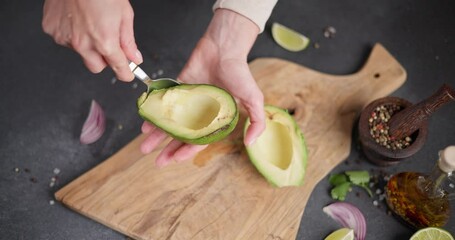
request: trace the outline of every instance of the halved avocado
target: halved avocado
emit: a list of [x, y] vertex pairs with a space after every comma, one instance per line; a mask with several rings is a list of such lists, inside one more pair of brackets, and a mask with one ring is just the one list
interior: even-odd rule
[[138, 100], [139, 115], [145, 120], [153, 124], [179, 140], [187, 143], [196, 144], [208, 144], [222, 139], [229, 135], [235, 127], [238, 121], [239, 115], [236, 103], [233, 97], [226, 91], [222, 89], [211, 85], [201, 84], [183, 84], [169, 88], [151, 91], [150, 93], [143, 93]]
[[[249, 158], [260, 173], [272, 184], [278, 187], [291, 186], [299, 186], [303, 184], [307, 161], [307, 150], [303, 135], [299, 127], [291, 115], [287, 111], [280, 108], [269, 105], [265, 107], [266, 123], [266, 127], [264, 131], [252, 145], [246, 147]], [[249, 119], [247, 119], [244, 134], [246, 134], [246, 130], [250, 124]]]

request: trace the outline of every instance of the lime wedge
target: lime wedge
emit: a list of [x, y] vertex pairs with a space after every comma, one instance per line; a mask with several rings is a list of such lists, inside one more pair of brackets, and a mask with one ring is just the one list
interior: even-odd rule
[[342, 228], [333, 232], [328, 236], [323, 240], [354, 240], [354, 233], [353, 229], [346, 228]]
[[454, 240], [453, 236], [448, 232], [442, 229], [434, 227], [428, 227], [420, 230], [415, 233], [414, 234], [410, 239], [411, 240], [425, 240], [429, 239], [434, 240]]
[[289, 51], [296, 52], [303, 50], [309, 45], [310, 40], [305, 36], [293, 30], [278, 23], [273, 23], [272, 28], [272, 35], [277, 44]]

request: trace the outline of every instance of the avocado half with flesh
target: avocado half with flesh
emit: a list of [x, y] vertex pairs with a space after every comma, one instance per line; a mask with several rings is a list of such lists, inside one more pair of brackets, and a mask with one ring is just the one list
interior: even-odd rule
[[[303, 184], [307, 161], [307, 150], [303, 135], [299, 127], [292, 116], [285, 110], [272, 106], [265, 106], [266, 123], [266, 127], [263, 133], [258, 137], [254, 143], [246, 147], [248, 155], [251, 161], [260, 173], [272, 184], [278, 187], [291, 186], [299, 186]], [[244, 134], [246, 134], [246, 130], [250, 124], [249, 119], [247, 119]]]
[[222, 89], [211, 85], [201, 84], [182, 84], [174, 87], [152, 91], [148, 93], [143, 93], [138, 100], [139, 115], [145, 120], [153, 124], [166, 132], [175, 138], [181, 141], [192, 144], [208, 144], [222, 139], [229, 135], [235, 127], [238, 121], [239, 115], [236, 103], [233, 97], [226, 91]]

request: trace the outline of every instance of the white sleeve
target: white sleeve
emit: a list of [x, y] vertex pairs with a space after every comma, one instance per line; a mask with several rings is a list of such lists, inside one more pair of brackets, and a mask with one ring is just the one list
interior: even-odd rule
[[270, 16], [273, 9], [278, 0], [217, 0], [213, 7], [213, 10], [220, 8], [228, 9], [238, 13], [248, 18], [256, 24], [259, 28], [261, 33], [264, 30], [265, 24]]

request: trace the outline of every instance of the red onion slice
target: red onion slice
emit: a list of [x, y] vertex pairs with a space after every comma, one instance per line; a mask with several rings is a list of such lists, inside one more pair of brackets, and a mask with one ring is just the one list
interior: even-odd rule
[[80, 142], [83, 144], [90, 144], [98, 140], [103, 134], [105, 130], [106, 119], [105, 118], [104, 112], [100, 105], [94, 100], [92, 100], [90, 110], [87, 118], [84, 123], [80, 137]]
[[333, 219], [339, 223], [344, 227], [350, 228], [354, 230], [355, 238], [357, 240], [364, 240], [366, 235], [366, 221], [361, 211], [356, 207], [351, 204], [344, 202], [336, 202], [323, 208], [323, 211]]

